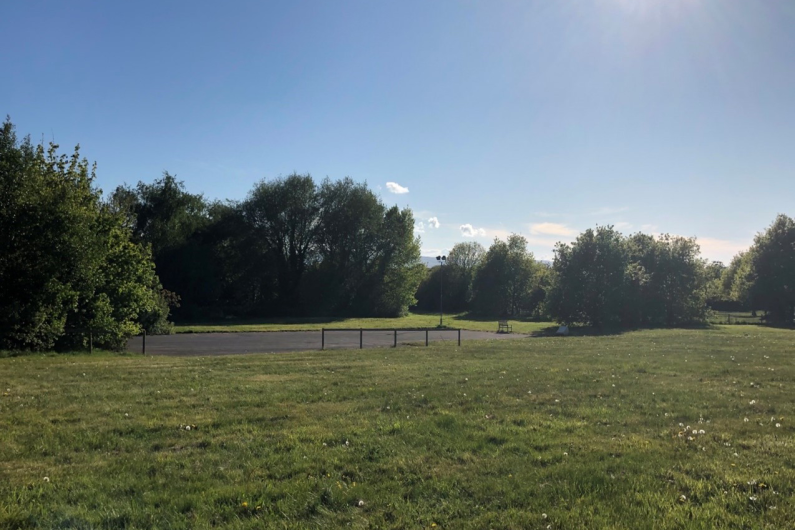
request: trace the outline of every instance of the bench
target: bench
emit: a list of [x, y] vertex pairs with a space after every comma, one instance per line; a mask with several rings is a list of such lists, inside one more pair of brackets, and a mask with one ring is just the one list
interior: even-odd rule
[[508, 333], [512, 332], [512, 327], [508, 322], [507, 320], [502, 320], [498, 321], [498, 333]]

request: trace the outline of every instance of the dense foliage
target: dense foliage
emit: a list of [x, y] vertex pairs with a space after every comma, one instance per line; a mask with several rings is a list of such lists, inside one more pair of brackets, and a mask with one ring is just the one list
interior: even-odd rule
[[151, 244], [157, 269], [165, 287], [182, 298], [176, 314], [190, 320], [230, 316], [317, 315], [398, 316], [406, 312], [424, 272], [419, 262], [419, 241], [413, 234], [414, 219], [410, 210], [387, 206], [367, 186], [348, 179], [315, 183], [308, 174], [258, 182], [243, 202], [210, 202], [185, 190], [184, 184], [168, 174], [150, 184], [140, 183], [135, 187], [119, 186], [110, 200], [125, 215], [139, 242]]
[[576, 323], [597, 326], [630, 326], [679, 325], [702, 321], [706, 314], [705, 295], [705, 261], [699, 258], [699, 249], [694, 239], [664, 235], [658, 238], [639, 233], [626, 238], [611, 227], [598, 227], [584, 231], [573, 244], [557, 244], [553, 266], [554, 280], [547, 301], [548, 310], [557, 321], [568, 324]]
[[123, 220], [102, 202], [100, 191], [93, 187], [94, 171], [76, 149], [72, 155], [58, 154], [57, 144], [33, 146], [28, 138], [18, 142], [13, 124], [7, 119], [0, 130], [0, 349], [43, 349], [84, 345], [92, 334], [96, 345], [119, 348], [128, 336], [138, 332], [145, 325], [152, 329], [165, 327], [168, 310], [148, 249], [132, 241], [130, 232]]
[[738, 254], [722, 274], [721, 283], [723, 299], [732, 301], [745, 309], [765, 311], [765, 320], [775, 325], [792, 325], [795, 321], [795, 220], [785, 215], [779, 215], [766, 231], [757, 235], [752, 246], [748, 251]]

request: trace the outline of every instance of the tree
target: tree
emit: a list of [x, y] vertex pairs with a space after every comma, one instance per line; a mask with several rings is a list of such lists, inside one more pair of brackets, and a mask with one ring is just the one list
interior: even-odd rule
[[609, 226], [584, 231], [572, 246], [558, 244], [554, 265], [555, 279], [547, 300], [549, 311], [562, 324], [580, 323], [597, 327], [621, 325], [626, 327], [633, 326], [664, 325], [672, 326], [703, 321], [705, 317], [706, 277], [704, 260], [700, 259], [698, 246], [693, 238], [664, 235], [657, 238], [639, 233], [626, 238]]
[[778, 325], [791, 325], [795, 320], [795, 220], [785, 215], [779, 215], [765, 232], [756, 236], [750, 257], [751, 273], [747, 277], [751, 284], [750, 291], [763, 306], [767, 312], [767, 320]]
[[263, 180], [254, 187], [243, 205], [243, 210], [247, 223], [253, 228], [257, 239], [264, 243], [275, 264], [277, 279], [278, 299], [283, 311], [287, 313], [296, 313], [299, 305], [298, 289], [310, 260], [314, 258], [316, 233], [318, 221], [319, 199], [316, 187], [310, 175], [292, 174], [286, 178], [269, 181]]
[[475, 273], [473, 284], [472, 310], [479, 313], [498, 316], [518, 315], [524, 312], [533, 312], [536, 308], [532, 303], [533, 281], [537, 276], [538, 265], [527, 248], [527, 240], [520, 235], [512, 234], [505, 242], [496, 239], [485, 254]]
[[481, 244], [477, 242], [462, 242], [454, 245], [448, 254], [446, 262], [448, 266], [458, 268], [466, 274], [472, 274], [477, 267], [481, 262], [486, 251]]
[[598, 327], [618, 324], [621, 319], [621, 308], [624, 302], [623, 298], [627, 263], [623, 238], [612, 226], [585, 230], [572, 245], [560, 243], [556, 246], [553, 267], [555, 274], [555, 283], [549, 293], [548, 308], [553, 317], [563, 324], [581, 323]]
[[348, 178], [334, 182], [327, 179], [320, 185], [318, 226], [316, 240], [318, 259], [311, 282], [307, 284], [304, 300], [323, 314], [342, 314], [396, 316], [405, 312], [414, 300], [414, 294], [423, 274], [420, 258], [419, 239], [413, 236], [413, 216], [409, 209], [387, 208], [365, 183], [357, 184]]
[[154, 322], [164, 320], [158, 282], [147, 250], [130, 241], [130, 232], [120, 217], [115, 215], [102, 203], [99, 190], [93, 187], [95, 172], [75, 148], [73, 155], [58, 154], [58, 146], [51, 143], [47, 149], [42, 145], [33, 147], [28, 138], [18, 143], [11, 120], [6, 120], [0, 132], [0, 265], [0, 347], [18, 349], [49, 349], [57, 344], [68, 345], [86, 343], [90, 329], [96, 332], [99, 345], [118, 347], [132, 334], [140, 330], [143, 316]]

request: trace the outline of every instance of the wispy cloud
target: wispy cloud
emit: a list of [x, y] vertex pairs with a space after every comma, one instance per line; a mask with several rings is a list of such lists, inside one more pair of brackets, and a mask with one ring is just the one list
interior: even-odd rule
[[542, 223], [536, 223], [529, 225], [530, 233], [534, 235], [546, 235], [569, 236], [575, 235], [577, 231], [563, 224], [547, 222]]
[[432, 217], [428, 219], [428, 223], [429, 227], [435, 228], [438, 229], [440, 225], [440, 223], [437, 217]]
[[462, 236], [469, 237], [486, 237], [486, 230], [483, 228], [476, 228], [469, 224], [464, 224], [459, 226]]
[[722, 261], [728, 264], [731, 260], [733, 256], [740, 252], [748, 249], [752, 243], [751, 238], [747, 242], [739, 241], [735, 241], [706, 237], [697, 237], [697, 242], [701, 250], [702, 256], [709, 259]]
[[425, 227], [424, 223], [421, 221], [416, 223], [414, 229], [415, 233], [419, 233], [421, 234], [425, 232]]
[[397, 194], [405, 194], [409, 192], [409, 189], [394, 182], [387, 182], [386, 185], [387, 189], [392, 193]]

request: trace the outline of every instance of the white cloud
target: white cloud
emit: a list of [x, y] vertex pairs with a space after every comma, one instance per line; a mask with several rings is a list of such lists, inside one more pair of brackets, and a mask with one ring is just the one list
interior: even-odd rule
[[414, 229], [415, 232], [420, 234], [425, 232], [425, 227], [424, 223], [421, 221], [417, 223], [416, 222]]
[[498, 238], [503, 240], [507, 240], [510, 235], [514, 233], [504, 229], [481, 229], [481, 236], [487, 236], [490, 238]]
[[530, 224], [530, 233], [536, 235], [546, 235], [569, 236], [576, 235], [576, 231], [562, 224], [547, 222]]
[[615, 222], [617, 223], [613, 223], [614, 228], [619, 231], [627, 231], [631, 230], [633, 226], [631, 223], [625, 222]]
[[658, 226], [653, 224], [642, 224], [640, 228], [641, 232], [648, 233], [654, 233], [658, 232]]
[[469, 224], [464, 224], [459, 226], [462, 236], [469, 237], [486, 237], [486, 230], [483, 228], [476, 228]]
[[428, 223], [429, 227], [435, 228], [439, 228], [440, 224], [438, 218], [436, 217], [432, 217], [428, 219]]
[[405, 194], [409, 192], [409, 189], [398, 184], [394, 182], [387, 182], [386, 185], [387, 189], [392, 193], [399, 194]]
[[732, 257], [739, 252], [747, 250], [751, 246], [752, 242], [750, 239], [746, 242], [725, 240], [707, 237], [697, 237], [697, 242], [701, 250], [702, 257], [712, 260], [717, 260], [722, 261], [727, 264], [731, 261]]

